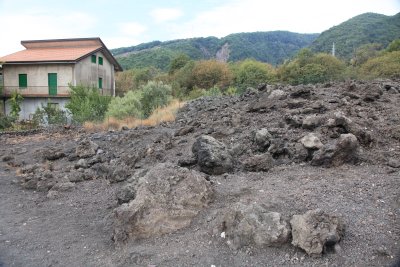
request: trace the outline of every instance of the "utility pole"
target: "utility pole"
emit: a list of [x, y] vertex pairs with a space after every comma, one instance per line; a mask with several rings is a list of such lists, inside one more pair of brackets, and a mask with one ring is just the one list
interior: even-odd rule
[[335, 44], [333, 41], [332, 50], [332, 56], [335, 57]]

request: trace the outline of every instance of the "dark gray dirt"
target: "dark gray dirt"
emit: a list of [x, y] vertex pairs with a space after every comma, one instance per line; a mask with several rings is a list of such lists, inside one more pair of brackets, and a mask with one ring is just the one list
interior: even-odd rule
[[[0, 135], [0, 266], [254, 266], [389, 266], [399, 253], [400, 227], [400, 84], [396, 81], [376, 81], [367, 83], [359, 82], [311, 86], [268, 86], [265, 91], [249, 91], [240, 97], [205, 98], [186, 104], [173, 123], [165, 123], [156, 127], [142, 127], [125, 131], [90, 133], [77, 129], [48, 133], [44, 132], [25, 136]], [[207, 175], [214, 192], [212, 202], [197, 215], [189, 226], [172, 233], [141, 239], [133, 239], [116, 243], [112, 240], [115, 224], [114, 209], [119, 207], [117, 192], [127, 184], [133, 184], [157, 163], [167, 162], [199, 171], [192, 150], [192, 145], [200, 135], [210, 135], [225, 145], [235, 162], [232, 172], [219, 175]], [[257, 203], [272, 212], [279, 212], [287, 222], [294, 215], [318, 208], [341, 217], [346, 226], [344, 236], [335, 251], [325, 251], [321, 257], [310, 257], [303, 251], [288, 242], [278, 247], [260, 247], [249, 245], [236, 250], [229, 247], [220, 231], [220, 216], [236, 203], [248, 204]], [[346, 155], [344, 163], [336, 158], [316, 166], [310, 165], [316, 152], [299, 146], [299, 139], [310, 133], [315, 133], [328, 150], [338, 140], [341, 134], [354, 134], [359, 144], [357, 153]], [[273, 167], [267, 171], [249, 171], [243, 164], [256, 156], [267, 154], [273, 157]], [[268, 129], [271, 140], [261, 146], [254, 141], [255, 132], [263, 128]], [[274, 93], [278, 98], [271, 97], [271, 91], [280, 89], [286, 94]], [[84, 157], [77, 156], [77, 146]], [[305, 118], [312, 115], [318, 118]]]

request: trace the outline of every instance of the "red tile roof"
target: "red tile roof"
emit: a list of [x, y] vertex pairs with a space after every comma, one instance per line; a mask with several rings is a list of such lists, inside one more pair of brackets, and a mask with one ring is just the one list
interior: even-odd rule
[[34, 63], [59, 62], [75, 62], [97, 51], [101, 51], [108, 60], [113, 64], [116, 71], [122, 71], [123, 69], [104, 44], [99, 37], [93, 38], [84, 38], [62, 39], [38, 40], [22, 41], [21, 43], [26, 49], [0, 58], [0, 62], [4, 64]]
[[101, 46], [86, 46], [82, 47], [70, 47], [38, 48], [28, 49], [17, 52], [0, 58], [0, 62], [28, 62], [59, 61], [75, 61], [82, 57], [91, 53], [101, 48]]

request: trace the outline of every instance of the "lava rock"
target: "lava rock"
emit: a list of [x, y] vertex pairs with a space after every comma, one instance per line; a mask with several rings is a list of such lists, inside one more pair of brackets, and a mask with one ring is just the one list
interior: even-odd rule
[[325, 145], [319, 150], [315, 152], [313, 157], [311, 161], [311, 165], [317, 166], [321, 165], [327, 167], [335, 166], [339, 166], [345, 163], [356, 163], [358, 159], [359, 149], [359, 144], [357, 139], [355, 135], [351, 134], [343, 134], [333, 143], [329, 143]]
[[133, 183], [129, 183], [125, 185], [117, 192], [116, 197], [117, 195], [118, 204], [127, 203], [135, 198], [136, 194], [136, 185]]
[[244, 164], [245, 171], [246, 170], [252, 172], [257, 172], [261, 171], [265, 172], [273, 168], [274, 164], [274, 160], [270, 154], [268, 153], [264, 153], [266, 154], [256, 155], [245, 160], [243, 164]]
[[83, 139], [76, 148], [76, 155], [80, 158], [88, 158], [93, 156], [96, 155], [97, 149], [98, 149], [98, 145], [88, 139]]
[[192, 151], [202, 172], [213, 175], [217, 175], [233, 171], [233, 159], [225, 145], [221, 142], [218, 141], [211, 136], [203, 135], [198, 138], [195, 142], [192, 147]]
[[304, 147], [308, 149], [315, 150], [322, 148], [323, 146], [322, 142], [320, 140], [317, 135], [313, 133], [310, 133], [300, 139], [301, 145], [302, 143]]
[[334, 215], [329, 214], [319, 209], [311, 210], [302, 215], [293, 215], [292, 219], [290, 222], [292, 229], [292, 244], [303, 249], [309, 256], [320, 256], [326, 247], [332, 247], [341, 240], [344, 234], [345, 226], [340, 218]]
[[256, 204], [246, 205], [239, 203], [223, 215], [218, 231], [225, 232], [225, 236], [228, 240], [228, 245], [233, 249], [239, 249], [245, 246], [254, 245], [261, 247], [275, 246], [279, 246], [287, 242], [290, 234], [290, 229], [287, 223], [282, 218], [280, 213], [267, 211], [263, 206]]
[[270, 146], [271, 142], [272, 136], [266, 128], [263, 128], [255, 132], [254, 139], [255, 142], [258, 147], [258, 150], [261, 151], [265, 151]]
[[66, 156], [64, 152], [63, 152], [58, 148], [50, 147], [48, 148], [43, 150], [42, 153], [43, 158], [47, 160], [57, 160], [62, 158]]
[[120, 242], [132, 238], [136, 239], [152, 237], [174, 232], [185, 227], [189, 226], [193, 218], [212, 200], [213, 192], [210, 182], [206, 180], [204, 175], [196, 171], [178, 167], [168, 163], [162, 163], [149, 170], [145, 176], [139, 179], [136, 189], [136, 197], [127, 204], [123, 204], [114, 211], [115, 219], [113, 241]]

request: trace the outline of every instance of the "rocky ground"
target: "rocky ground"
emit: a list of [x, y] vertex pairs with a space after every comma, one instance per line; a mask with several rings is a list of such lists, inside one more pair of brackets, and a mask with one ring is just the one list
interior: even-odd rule
[[335, 83], [313, 86], [261, 86], [237, 97], [203, 98], [186, 104], [178, 114], [176, 121], [157, 126], [89, 134], [77, 128], [22, 136], [6, 134], [0, 135], [0, 265], [7, 266], [390, 266], [399, 254], [400, 178], [400, 81], [375, 81]]

